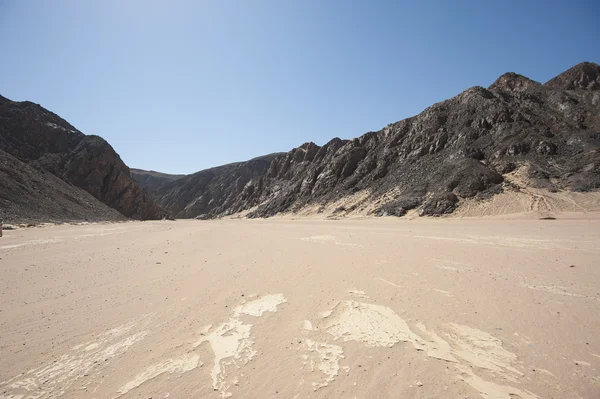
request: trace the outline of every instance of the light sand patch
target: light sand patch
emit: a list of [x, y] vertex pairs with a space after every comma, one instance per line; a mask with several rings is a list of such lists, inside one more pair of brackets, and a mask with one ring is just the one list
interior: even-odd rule
[[510, 248], [533, 249], [553, 250], [560, 249], [570, 251], [576, 250], [583, 251], [599, 252], [595, 249], [588, 249], [576, 248], [582, 241], [561, 239], [541, 239], [522, 237], [496, 236], [471, 236], [467, 235], [462, 237], [448, 236], [416, 235], [412, 235], [409, 237], [441, 241], [455, 242], [465, 244], [510, 247]]
[[397, 315], [392, 309], [379, 305], [353, 301], [342, 301], [332, 309], [332, 314], [323, 320], [322, 328], [335, 338], [345, 341], [359, 341], [373, 347], [380, 346], [391, 347], [399, 342], [411, 342], [416, 349], [421, 350], [425, 349], [424, 342], [410, 330], [406, 322]]
[[546, 292], [558, 295], [562, 295], [566, 296], [586, 298], [597, 300], [600, 299], [596, 297], [590, 296], [568, 292], [566, 288], [558, 286], [534, 285], [527, 284], [522, 282], [522, 286], [533, 290]]
[[313, 326], [310, 320], [304, 320], [303, 325], [303, 330], [310, 331], [314, 330], [313, 329]]
[[171, 374], [174, 373], [178, 373], [182, 374], [192, 370], [202, 364], [197, 354], [190, 353], [192, 354], [187, 354], [177, 359], [170, 359], [155, 365], [149, 367], [143, 372], [137, 375], [134, 379], [123, 386], [119, 391], [119, 397], [138, 387], [144, 383], [159, 376], [159, 375], [167, 373]]
[[246, 364], [256, 355], [256, 351], [251, 346], [255, 343], [250, 338], [250, 333], [252, 325], [243, 323], [238, 319], [232, 318], [226, 323], [220, 325], [205, 337], [201, 338], [195, 345], [199, 345], [205, 342], [209, 342], [215, 356], [214, 365], [211, 372], [211, 376], [213, 381], [213, 389], [218, 390], [222, 397], [230, 397], [229, 387], [233, 384], [236, 377], [229, 379], [227, 374], [229, 367], [233, 366], [234, 370]]
[[448, 334], [453, 339], [454, 347], [435, 333], [433, 330], [429, 331], [423, 324], [417, 323], [417, 327], [430, 338], [425, 344], [427, 348], [427, 354], [431, 357], [459, 364], [455, 365], [462, 373], [457, 377], [466, 382], [479, 392], [483, 398], [495, 399], [538, 398], [530, 392], [524, 392], [514, 387], [495, 384], [482, 379], [473, 372], [472, 367], [483, 368], [495, 372], [505, 379], [515, 382], [524, 375], [512, 366], [517, 360], [516, 355], [504, 349], [501, 341], [485, 332], [469, 327], [451, 323], [447, 324]]
[[343, 349], [337, 345], [313, 341], [309, 339], [305, 339], [305, 345], [308, 353], [303, 356], [304, 360], [304, 366], [310, 365], [311, 371], [315, 371], [316, 368], [322, 375], [317, 381], [312, 382], [313, 391], [328, 386], [330, 382], [334, 381], [336, 376], [338, 376], [340, 368], [339, 363], [340, 359], [344, 358], [343, 353]]
[[453, 294], [451, 292], [438, 289], [433, 289], [433, 291], [435, 291], [439, 293], [444, 294], [444, 296], [451, 297], [453, 297]]
[[323, 244], [328, 244], [326, 243], [343, 246], [360, 247], [358, 244], [351, 243], [339, 241], [333, 236], [329, 235], [314, 235], [316, 236], [302, 237], [301, 240], [311, 242]]
[[457, 348], [453, 349], [453, 354], [461, 358], [473, 367], [479, 367], [496, 372], [508, 380], [515, 381], [515, 376], [523, 376], [523, 374], [511, 365], [517, 361], [516, 355], [508, 351], [502, 347], [502, 341], [483, 331], [466, 326], [453, 323], [447, 324], [447, 334], [451, 339]]
[[578, 360], [574, 360], [575, 364], [578, 365], [589, 366], [587, 367], [591, 366], [591, 363], [584, 361]]
[[458, 272], [462, 271], [462, 269], [453, 266], [441, 265], [437, 265], [436, 268], [444, 270]]
[[235, 308], [229, 320], [213, 329], [209, 327], [204, 336], [195, 343], [194, 348], [205, 342], [209, 343], [215, 356], [214, 364], [211, 374], [213, 382], [213, 389], [219, 391], [222, 398], [233, 396], [229, 389], [232, 385], [236, 385], [239, 380], [236, 371], [249, 362], [257, 353], [253, 346], [254, 342], [251, 338], [251, 331], [252, 325], [243, 323], [240, 319], [241, 315], [260, 317], [266, 312], [277, 312], [277, 306], [287, 301], [282, 294], [270, 294], [243, 304]]
[[111, 358], [122, 355], [133, 345], [146, 337], [149, 331], [141, 331], [131, 335], [123, 337], [124, 333], [132, 328], [132, 322], [101, 335], [98, 342], [78, 345], [68, 353], [61, 356], [52, 363], [42, 367], [33, 369], [24, 374], [7, 381], [0, 383], [0, 390], [6, 398], [12, 398], [23, 397], [39, 399], [52, 399], [61, 397], [75, 382], [93, 373], [97, 374], [103, 371]]
[[244, 314], [252, 316], [259, 317], [265, 312], [276, 312], [277, 306], [288, 301], [284, 297], [281, 293], [279, 294], [267, 295], [259, 299], [254, 300], [246, 303], [237, 307], [234, 311], [237, 315]]
[[545, 369], [540, 368], [536, 368], [536, 370], [540, 372], [551, 376], [555, 378], [556, 378], [554, 374], [550, 371]]
[[416, 326], [431, 339], [426, 342], [427, 351], [427, 355], [430, 357], [451, 362], [457, 363], [458, 361], [452, 354], [452, 349], [449, 344], [432, 330], [428, 331], [426, 327], [421, 323], [417, 323]]
[[349, 291], [347, 292], [352, 296], [360, 298], [369, 298], [365, 291], [354, 289], [347, 290]]
[[505, 398], [514, 399], [520, 396], [510, 396], [522, 394], [521, 399], [536, 398], [533, 394], [511, 387], [485, 381], [473, 373], [471, 367], [483, 368], [491, 371], [510, 381], [516, 382], [523, 374], [513, 366], [517, 361], [516, 355], [503, 348], [500, 340], [485, 332], [466, 326], [450, 323], [446, 325], [447, 335], [452, 339], [453, 345], [442, 338], [432, 330], [430, 332], [421, 322], [416, 325], [428, 338], [424, 339], [412, 332], [406, 323], [391, 309], [383, 306], [353, 301], [342, 301], [334, 307], [330, 316], [322, 320], [319, 330], [324, 330], [337, 340], [362, 342], [372, 347], [383, 346], [391, 347], [400, 341], [411, 342], [416, 350], [426, 350], [429, 357], [455, 363], [462, 373], [459, 377], [477, 390], [485, 398]]
[[313, 236], [303, 237], [300, 239], [304, 241], [315, 242], [324, 243], [331, 242], [335, 242], [336, 240], [337, 239], [333, 236], [329, 235], [317, 235]]
[[[398, 288], [402, 288], [401, 286], [397, 284], [390, 281], [384, 279], [380, 277], [375, 278], [387, 284]], [[407, 275], [406, 275], [406, 277], [412, 277]]]
[[56, 243], [60, 242], [63, 240], [55, 239], [41, 239], [39, 240], [32, 240], [16, 244], [12, 244], [1, 246], [0, 245], [0, 249], [11, 249], [25, 246], [29, 246], [45, 244]]
[[90, 351], [97, 348], [99, 345], [99, 343], [92, 343], [85, 347], [85, 351]]
[[510, 386], [500, 385], [485, 380], [474, 374], [471, 368], [463, 365], [455, 365], [460, 372], [458, 378], [464, 381], [477, 391], [479, 392], [484, 399], [539, 399], [538, 396], [528, 391], [523, 391]]

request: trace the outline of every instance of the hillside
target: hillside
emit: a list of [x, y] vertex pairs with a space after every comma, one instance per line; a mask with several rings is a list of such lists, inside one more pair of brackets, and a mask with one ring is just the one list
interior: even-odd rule
[[177, 180], [187, 175], [177, 174], [168, 174], [154, 171], [150, 171], [141, 169], [130, 168], [131, 176], [136, 180], [138, 184], [144, 191], [148, 192], [152, 192], [171, 182], [172, 182]]
[[32, 102], [15, 102], [0, 96], [0, 156], [2, 163], [0, 170], [1, 187], [0, 198], [0, 217], [7, 221], [32, 221], [110, 220], [130, 218], [141, 219], [159, 219], [168, 215], [165, 211], [152, 202], [131, 176], [128, 168], [109, 144], [98, 136], [86, 135], [55, 114]]
[[204, 215], [211, 215], [230, 214], [244, 210], [255, 198], [255, 186], [258, 186], [258, 193], [262, 190], [261, 182], [268, 171], [272, 160], [278, 158], [281, 154], [271, 154], [243, 162], [232, 163], [198, 172], [164, 185], [158, 189], [150, 192], [151, 197], [159, 204], [170, 212], [176, 218], [189, 218]]
[[535, 189], [551, 192], [586, 192], [600, 188], [600, 66], [593, 63], [581, 63], [543, 84], [515, 73], [505, 73], [487, 88], [475, 86], [452, 98], [433, 105], [418, 115], [389, 125], [379, 131], [367, 133], [352, 140], [333, 139], [323, 146], [308, 142], [286, 153], [265, 159], [233, 164], [202, 171], [149, 191], [155, 201], [175, 216], [185, 218], [207, 215], [213, 217], [247, 211], [247, 217], [267, 217], [282, 213], [310, 209], [313, 213], [343, 202], [333, 210], [335, 215], [343, 215], [359, 210], [376, 215], [403, 215], [416, 208], [421, 216], [449, 214], [468, 201], [482, 201], [501, 193]]

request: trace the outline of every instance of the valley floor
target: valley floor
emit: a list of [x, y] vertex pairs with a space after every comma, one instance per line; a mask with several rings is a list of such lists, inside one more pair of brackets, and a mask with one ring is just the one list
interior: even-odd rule
[[584, 216], [569, 220], [394, 219], [336, 220], [239, 220], [139, 222], [34, 228], [6, 231], [0, 241], [0, 398], [278, 398], [596, 398], [600, 396], [600, 231], [598, 217]]

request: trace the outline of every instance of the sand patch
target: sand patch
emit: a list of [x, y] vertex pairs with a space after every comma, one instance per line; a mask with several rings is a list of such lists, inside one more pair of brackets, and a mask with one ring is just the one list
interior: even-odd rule
[[265, 312], [276, 312], [277, 306], [288, 301], [284, 297], [281, 293], [279, 294], [267, 295], [259, 299], [251, 301], [237, 307], [234, 311], [237, 315], [244, 314], [252, 316], [259, 317]]
[[313, 329], [313, 326], [310, 320], [304, 320], [303, 325], [303, 330], [310, 331], [314, 330]]
[[437, 265], [436, 268], [444, 270], [456, 272], [460, 272], [464, 270], [463, 269], [452, 266], [444, 265]]
[[485, 399], [539, 399], [538, 396], [526, 390], [526, 392], [510, 386], [500, 385], [492, 382], [486, 381], [474, 374], [471, 368], [463, 365], [456, 365], [456, 367], [460, 372], [458, 378], [463, 381], [464, 381], [478, 392]]
[[462, 237], [451, 236], [411, 235], [412, 238], [419, 238], [440, 241], [455, 242], [463, 244], [484, 245], [496, 247], [500, 246], [502, 247], [526, 249], [537, 249], [550, 250], [561, 249], [567, 251], [575, 251], [598, 252], [598, 250], [592, 249], [580, 248], [574, 249], [576, 245], [581, 244], [582, 241], [561, 239], [541, 239], [524, 237], [504, 236], [485, 236], [481, 235], [477, 236], [466, 235]]
[[119, 397], [138, 387], [144, 383], [159, 376], [159, 375], [167, 373], [171, 374], [174, 373], [179, 373], [181, 374], [193, 370], [201, 364], [198, 354], [187, 354], [177, 359], [170, 359], [158, 364], [149, 367], [143, 372], [139, 374], [132, 380], [119, 389]]
[[0, 246], [0, 249], [10, 249], [17, 248], [25, 246], [29, 246], [46, 244], [57, 243], [61, 242], [63, 240], [55, 239], [42, 239], [38, 240], [32, 240], [24, 242], [17, 244], [12, 244]]
[[313, 236], [303, 237], [300, 239], [304, 241], [315, 242], [323, 243], [330, 242], [335, 242], [336, 240], [337, 239], [333, 236], [329, 235], [317, 235]]
[[426, 343], [428, 356], [455, 363], [460, 373], [457, 378], [464, 381], [480, 393], [483, 398], [490, 399], [533, 399], [538, 397], [529, 391], [525, 392], [511, 386], [501, 385], [484, 380], [473, 372], [473, 368], [482, 368], [493, 372], [510, 381], [517, 382], [517, 378], [524, 375], [512, 366], [518, 361], [516, 355], [502, 348], [502, 341], [485, 332], [466, 326], [450, 323], [446, 325], [447, 334], [453, 342], [453, 347], [433, 331], [428, 331], [423, 324], [416, 324], [418, 328], [431, 338]]
[[[387, 284], [398, 288], [402, 288], [401, 286], [397, 284], [390, 281], [384, 279], [380, 277], [377, 277], [376, 279], [383, 282]], [[403, 276], [410, 277], [412, 276], [405, 275]]]
[[432, 330], [430, 332], [422, 323], [417, 323], [416, 327], [420, 329], [423, 333], [427, 334], [430, 338], [426, 343], [427, 351], [427, 355], [430, 357], [450, 362], [458, 363], [458, 360], [454, 357], [452, 353], [452, 349], [448, 342], [443, 339]]
[[354, 289], [347, 290], [349, 291], [347, 292], [352, 296], [360, 298], [369, 298], [365, 291]]
[[517, 361], [516, 355], [506, 350], [502, 346], [502, 341], [483, 331], [466, 326], [453, 323], [447, 324], [447, 333], [456, 347], [453, 351], [454, 355], [461, 358], [471, 366], [483, 368], [497, 373], [507, 379], [515, 382], [515, 376], [522, 376], [524, 375], [511, 365]]
[[235, 308], [229, 320], [219, 325], [215, 328], [207, 328], [205, 335], [193, 346], [196, 347], [205, 342], [209, 343], [215, 356], [214, 365], [211, 372], [213, 384], [213, 389], [220, 392], [220, 396], [224, 398], [232, 396], [229, 387], [238, 383], [239, 379], [236, 371], [249, 362], [258, 353], [253, 348], [254, 342], [251, 337], [252, 324], [246, 324], [240, 320], [241, 315], [260, 317], [266, 312], [276, 312], [278, 305], [287, 302], [283, 294], [270, 294], [243, 304]]
[[596, 300], [600, 299], [596, 297], [590, 296], [568, 292], [566, 288], [558, 286], [534, 285], [527, 284], [522, 282], [522, 286], [533, 290], [546, 292], [558, 295], [570, 296], [573, 297], [588, 298]]
[[316, 236], [311, 236], [299, 238], [303, 241], [318, 243], [323, 244], [331, 244], [343, 246], [360, 247], [358, 244], [351, 243], [339, 241], [334, 236], [328, 235], [314, 235]]
[[371, 347], [391, 347], [400, 342], [409, 342], [418, 350], [424, 350], [429, 357], [449, 362], [456, 363], [462, 374], [458, 377], [473, 387], [485, 398], [536, 398], [533, 394], [511, 387], [497, 384], [483, 380], [472, 371], [472, 367], [482, 368], [495, 373], [505, 379], [515, 382], [524, 375], [513, 366], [517, 361], [516, 355], [503, 348], [502, 341], [481, 330], [453, 323], [446, 324], [444, 329], [451, 342], [446, 341], [433, 330], [429, 330], [420, 322], [415, 326], [424, 333], [425, 339], [412, 332], [406, 322], [391, 309], [384, 306], [348, 300], [340, 302], [332, 309], [330, 314], [321, 320], [318, 331], [325, 331], [336, 340], [361, 342]]
[[340, 368], [339, 363], [340, 359], [344, 358], [343, 354], [343, 350], [340, 346], [336, 345], [318, 342], [307, 339], [306, 338], [305, 343], [307, 354], [303, 355], [303, 366], [309, 365], [312, 372], [313, 371], [318, 370], [322, 376], [316, 381], [312, 382], [313, 391], [328, 386], [330, 382], [334, 381], [339, 372]]
[[411, 331], [405, 321], [398, 316], [392, 309], [379, 305], [371, 304], [349, 300], [341, 302], [334, 307], [330, 316], [323, 319], [321, 328], [337, 340], [362, 342], [373, 347], [380, 346], [391, 347], [399, 342], [411, 342], [416, 349], [420, 350], [424, 349], [423, 341]]
[[134, 327], [135, 321], [101, 334], [96, 342], [80, 344], [72, 348], [70, 353], [64, 354], [52, 363], [42, 367], [32, 369], [7, 381], [0, 383], [0, 389], [3, 393], [2, 398], [21, 398], [52, 399], [61, 397], [76, 381], [87, 377], [92, 378], [104, 370], [112, 358], [123, 355], [131, 346], [145, 338], [149, 332], [145, 330], [125, 336]]

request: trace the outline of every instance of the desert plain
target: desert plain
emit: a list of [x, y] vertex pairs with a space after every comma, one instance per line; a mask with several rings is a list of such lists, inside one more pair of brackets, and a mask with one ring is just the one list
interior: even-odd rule
[[0, 399], [103, 398], [441, 398], [529, 399], [534, 398], [600, 398], [600, 220], [596, 215], [580, 213], [547, 220], [482, 218], [416, 219], [379, 218], [334, 220], [190, 220], [47, 226], [5, 231], [0, 241]]

